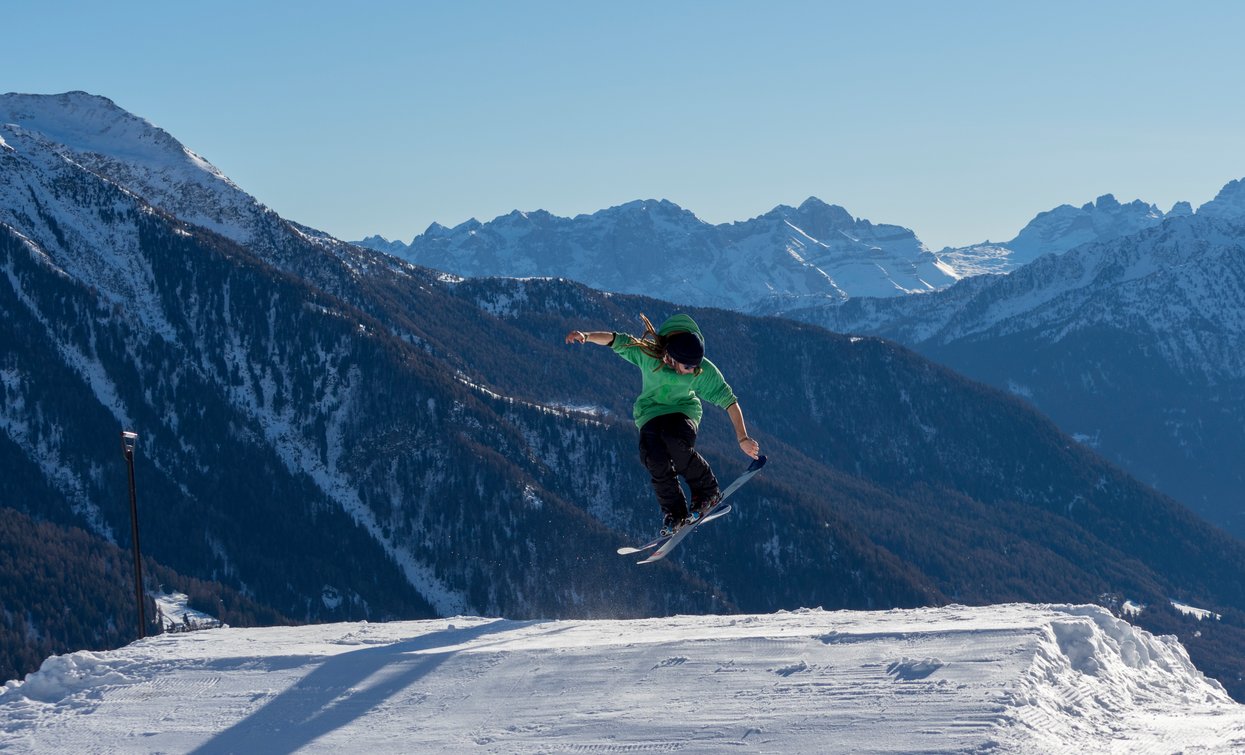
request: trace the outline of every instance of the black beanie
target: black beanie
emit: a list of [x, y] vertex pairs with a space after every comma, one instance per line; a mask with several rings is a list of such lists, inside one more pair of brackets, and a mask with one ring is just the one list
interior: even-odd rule
[[686, 366], [694, 367], [699, 365], [704, 356], [704, 344], [700, 336], [694, 333], [685, 331], [675, 333], [669, 336], [666, 345], [666, 353], [675, 361]]

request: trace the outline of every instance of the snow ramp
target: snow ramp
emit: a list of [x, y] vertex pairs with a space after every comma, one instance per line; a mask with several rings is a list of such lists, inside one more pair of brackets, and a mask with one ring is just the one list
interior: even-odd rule
[[1004, 605], [867, 612], [794, 611], [770, 615], [688, 616], [646, 620], [514, 621], [465, 617], [421, 622], [361, 623], [258, 629], [220, 629], [150, 638], [109, 653], [80, 652], [48, 659], [38, 672], [0, 688], [0, 752], [313, 752], [622, 753], [667, 752], [895, 753], [936, 752], [1045, 753], [1245, 752], [1245, 709], [1194, 668], [1175, 637], [1155, 637], [1093, 606]]

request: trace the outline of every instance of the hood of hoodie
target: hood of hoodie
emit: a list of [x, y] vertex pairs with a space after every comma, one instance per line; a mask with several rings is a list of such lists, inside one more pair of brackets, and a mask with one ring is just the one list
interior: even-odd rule
[[696, 335], [704, 342], [704, 338], [702, 333], [696, 323], [689, 315], [683, 314], [676, 314], [665, 320], [658, 329], [658, 336], [666, 336], [672, 333], [683, 331], [690, 332]]

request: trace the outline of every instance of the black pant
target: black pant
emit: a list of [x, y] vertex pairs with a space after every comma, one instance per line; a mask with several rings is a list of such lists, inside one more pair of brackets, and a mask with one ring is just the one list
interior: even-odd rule
[[687, 501], [677, 478], [682, 475], [690, 488], [694, 500], [710, 497], [718, 492], [718, 483], [707, 462], [695, 449], [696, 429], [689, 417], [680, 413], [657, 416], [644, 424], [640, 431], [639, 449], [642, 461], [652, 476], [652, 484], [663, 512], [680, 519], [688, 515]]

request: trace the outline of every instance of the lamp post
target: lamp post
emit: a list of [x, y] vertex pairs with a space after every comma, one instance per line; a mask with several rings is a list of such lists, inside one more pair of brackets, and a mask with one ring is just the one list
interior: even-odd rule
[[138, 614], [139, 639], [144, 638], [146, 633], [145, 610], [142, 589], [141, 563], [136, 494], [134, 467], [134, 450], [138, 436], [135, 432], [122, 430], [121, 439], [123, 450], [128, 466], [130, 505], [134, 563], [134, 580]]

